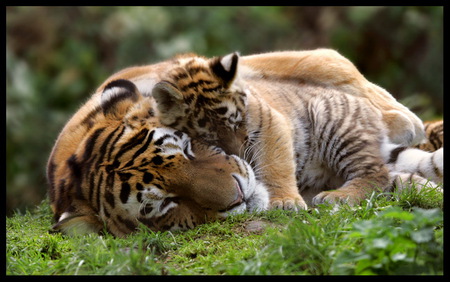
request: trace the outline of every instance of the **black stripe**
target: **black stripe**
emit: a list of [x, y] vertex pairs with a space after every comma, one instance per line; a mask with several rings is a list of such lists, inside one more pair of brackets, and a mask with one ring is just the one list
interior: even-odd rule
[[134, 221], [127, 219], [122, 218], [120, 215], [117, 215], [117, 219], [122, 223], [131, 231], [135, 230], [137, 225]]
[[321, 120], [327, 120], [332, 122], [326, 122], [324, 126], [320, 129], [321, 131], [318, 139], [320, 143], [321, 142], [322, 142], [321, 147], [323, 147], [325, 143], [323, 142], [324, 140], [324, 133], [325, 135], [325, 132], [327, 137], [331, 136], [328, 131], [328, 127], [335, 125], [333, 124], [334, 122], [332, 112], [330, 109], [330, 103], [329, 99], [323, 99], [323, 105], [325, 109], [323, 110], [321, 116], [320, 114]]
[[58, 197], [55, 198], [56, 202], [56, 210], [54, 218], [57, 220], [59, 219], [60, 213], [62, 213], [62, 210], [65, 204], [66, 203], [70, 202], [70, 200], [69, 195], [68, 197], [69, 192], [67, 189], [66, 181], [65, 179], [61, 179], [59, 182], [57, 190], [59, 193], [58, 192]]
[[108, 190], [106, 190], [105, 193], [105, 199], [108, 204], [114, 209], [115, 205], [115, 201], [114, 196], [112, 192]]
[[192, 79], [197, 73], [202, 72], [207, 73], [207, 70], [203, 67], [199, 66], [193, 67], [188, 66], [190, 65], [195, 61], [191, 61], [186, 64], [187, 71]]
[[352, 178], [365, 178], [370, 174], [377, 173], [380, 169], [381, 171], [380, 164], [376, 162], [367, 162], [367, 156], [361, 156], [353, 159], [351, 163], [345, 167], [344, 166], [343, 173], [344, 177], [348, 179], [349, 175], [354, 174]]
[[173, 136], [169, 134], [165, 134], [154, 142], [154, 145], [159, 146], [163, 144], [164, 140], [168, 138], [172, 138]]
[[436, 165], [436, 161], [435, 163], [434, 158], [436, 154], [432, 154], [434, 155], [430, 158], [430, 166], [433, 167], [433, 170], [436, 176], [440, 178], [442, 177], [442, 175], [439, 169]]
[[105, 191], [110, 190], [112, 190], [114, 186], [115, 178], [115, 173], [116, 172], [112, 171], [108, 173], [106, 179], [106, 187]]
[[136, 195], [136, 200], [141, 203], [143, 203], [142, 197], [142, 193], [140, 192], [139, 191]]
[[111, 146], [110, 146], [107, 158], [107, 160], [110, 160], [111, 159], [111, 155], [114, 149], [116, 144], [119, 140], [123, 134], [125, 130], [125, 126], [122, 126], [121, 129], [122, 129], [121, 131], [114, 140], [111, 144]]
[[151, 131], [144, 145], [136, 151], [130, 160], [125, 166], [126, 167], [132, 166], [134, 164], [134, 160], [140, 155], [146, 151], [151, 141], [152, 141], [155, 130], [154, 130], [152, 131]]
[[130, 150], [136, 146], [136, 145], [140, 144], [144, 141], [147, 136], [149, 130], [146, 128], [145, 128], [139, 132], [128, 141], [127, 143], [123, 144], [119, 150], [119, 151], [115, 157], [115, 160], [117, 160], [126, 152]]
[[396, 162], [400, 153], [407, 149], [407, 147], [406, 147], [400, 146], [402, 147], [398, 147], [391, 151], [390, 156], [390, 157], [387, 163], [392, 163]]
[[125, 204], [127, 203], [130, 193], [131, 188], [128, 182], [123, 182], [121, 185], [120, 198], [122, 203]]
[[140, 210], [140, 214], [143, 216], [144, 216], [149, 213], [153, 210], [153, 206], [151, 204], [147, 204], [143, 206]]
[[107, 148], [110, 143], [110, 141], [115, 133], [121, 128], [119, 127], [118, 127], [114, 129], [114, 130], [110, 132], [103, 142], [103, 143], [99, 151], [98, 152], [98, 158], [96, 163], [94, 167], [94, 169], [97, 169], [103, 160], [107, 150]]
[[88, 139], [87, 139], [85, 147], [85, 150], [83, 154], [83, 158], [81, 162], [85, 162], [91, 157], [94, 146], [97, 140], [100, 135], [105, 129], [106, 128], [98, 128], [93, 134], [92, 133]]
[[[347, 121], [345, 116], [340, 118], [339, 118], [337, 122], [333, 121], [333, 125], [331, 129], [330, 130], [331, 133], [328, 135], [332, 137], [328, 139], [327, 140], [327, 148], [329, 148], [328, 153], [330, 161], [331, 160], [335, 157], [338, 151], [336, 150], [332, 150], [335, 146], [338, 141], [346, 138], [347, 134], [348, 134], [352, 131], [351, 127], [346, 128], [346, 131], [342, 134], [338, 135], [337, 132], [341, 129], [342, 129], [344, 122]], [[343, 109], [344, 116], [348, 111], [349, 105], [348, 100], [343, 98], [340, 103], [336, 104]], [[334, 142], [330, 143], [332, 139], [333, 141]]]
[[440, 132], [437, 131], [442, 131], [442, 126], [438, 126], [440, 127], [435, 127], [433, 131], [431, 131], [428, 137], [429, 141], [433, 146], [433, 150], [436, 150], [442, 147], [442, 142], [440, 137], [439, 139]]
[[84, 119], [80, 122], [79, 126], [87, 127], [87, 131], [88, 130], [93, 126], [93, 122], [92, 121], [95, 116], [102, 111], [100, 107], [95, 107], [94, 110], [93, 110], [86, 115]]
[[215, 87], [208, 87], [210, 88], [206, 87], [202, 88], [202, 90], [204, 93], [213, 92], [217, 92], [221, 90], [222, 89], [224, 88], [221, 86], [217, 86]]
[[50, 201], [52, 203], [55, 199], [55, 191], [54, 176], [56, 168], [56, 166], [54, 162], [53, 161], [53, 157], [49, 162], [47, 168], [47, 180], [50, 186], [49, 190], [48, 188]]
[[84, 198], [82, 188], [81, 188], [83, 181], [83, 166], [79, 163], [75, 154], [73, 154], [66, 162], [70, 170], [71, 178], [70, 187], [74, 188], [73, 187], [74, 184], [75, 186], [76, 191], [75, 189], [76, 194], [75, 194], [77, 198], [82, 199]]
[[[356, 145], [349, 149], [346, 148], [358, 141], [364, 142], [360, 140], [360, 136], [356, 135], [346, 139], [340, 143], [339, 147], [337, 149], [336, 147], [337, 154], [339, 154], [335, 159], [329, 161], [333, 161], [334, 162], [336, 168], [342, 161], [342, 160], [347, 158], [351, 155], [354, 154], [362, 149], [361, 143], [356, 144]], [[342, 150], [343, 151], [346, 150], [346, 154], [341, 154]]]
[[[348, 134], [352, 133], [354, 129], [355, 128], [349, 127], [348, 127], [345, 132], [341, 134], [338, 136], [336, 136], [332, 144], [328, 145], [331, 147], [329, 148], [335, 148], [336, 144], [342, 140], [346, 140]], [[329, 157], [330, 160], [333, 160], [340, 151], [338, 150], [330, 150], [330, 154], [331, 153]]]
[[151, 218], [139, 217], [138, 220], [139, 221], [149, 228], [153, 230], [155, 230], [156, 227], [154, 222], [154, 218]]
[[103, 184], [103, 171], [101, 170], [99, 171], [98, 182], [96, 186], [96, 210], [100, 210], [100, 206], [101, 206], [100, 202], [101, 198], [101, 193], [102, 189], [101, 188]]
[[105, 92], [105, 91], [115, 87], [122, 88], [129, 92], [137, 92], [137, 88], [136, 88], [135, 84], [128, 80], [122, 79], [118, 79], [113, 81], [112, 81], [105, 86], [103, 92]]
[[107, 205], [103, 205], [102, 207], [103, 209], [103, 213], [104, 213], [106, 218], [110, 218], [111, 214], [108, 210], [106, 206]]
[[88, 181], [89, 179], [89, 194], [88, 199], [90, 203], [93, 203], [93, 198], [95, 187], [95, 176], [96, 171], [94, 170], [89, 173]]

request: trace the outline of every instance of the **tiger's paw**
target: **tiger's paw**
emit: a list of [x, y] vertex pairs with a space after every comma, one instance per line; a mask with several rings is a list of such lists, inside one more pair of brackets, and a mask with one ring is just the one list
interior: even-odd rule
[[345, 203], [350, 205], [354, 205], [359, 203], [361, 200], [359, 196], [353, 194], [348, 191], [336, 190], [332, 191], [325, 191], [318, 194], [312, 199], [312, 204], [315, 205], [326, 203], [331, 204], [341, 204]]
[[294, 197], [274, 197], [270, 199], [270, 209], [275, 209], [292, 210], [294, 211], [305, 210], [307, 209], [307, 205], [301, 196], [296, 196]]

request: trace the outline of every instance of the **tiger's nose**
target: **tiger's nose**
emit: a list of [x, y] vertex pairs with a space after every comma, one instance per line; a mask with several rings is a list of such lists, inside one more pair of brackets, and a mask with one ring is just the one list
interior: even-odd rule
[[235, 180], [235, 185], [237, 193], [236, 194], [236, 198], [233, 202], [228, 205], [227, 210], [229, 210], [236, 206], [237, 206], [243, 203], [244, 199], [244, 195], [242, 191], [242, 187], [240, 182], [238, 178], [234, 176], [233, 177]]

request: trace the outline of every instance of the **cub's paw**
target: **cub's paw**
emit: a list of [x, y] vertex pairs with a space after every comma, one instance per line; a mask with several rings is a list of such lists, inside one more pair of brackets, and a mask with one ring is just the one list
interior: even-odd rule
[[270, 199], [270, 209], [275, 209], [292, 210], [294, 211], [305, 210], [307, 209], [307, 205], [303, 199], [299, 196], [297, 197], [274, 197]]
[[358, 196], [360, 195], [355, 195], [351, 193], [348, 191], [336, 190], [332, 190], [334, 191], [325, 191], [318, 194], [312, 199], [312, 204], [315, 205], [326, 203], [331, 204], [341, 204], [346, 203], [350, 205], [354, 205], [359, 203], [362, 199]]

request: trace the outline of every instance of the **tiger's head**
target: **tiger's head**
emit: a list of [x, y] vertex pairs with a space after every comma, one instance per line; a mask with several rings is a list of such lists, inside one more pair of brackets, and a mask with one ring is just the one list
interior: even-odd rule
[[192, 55], [185, 57], [174, 58], [178, 65], [165, 75], [166, 79], [161, 81], [154, 86], [152, 94], [157, 103], [158, 114], [162, 124], [183, 131], [194, 137], [200, 138], [205, 141], [223, 148], [227, 153], [239, 155], [239, 149], [248, 138], [246, 120], [247, 95], [240, 87], [236, 87], [234, 82], [236, 78], [239, 57], [237, 53], [233, 53], [226, 56], [209, 59], [199, 56]]
[[268, 194], [263, 185], [256, 181], [253, 171], [247, 163], [234, 155], [227, 155], [221, 149], [191, 138], [185, 133], [162, 125], [155, 115], [152, 97], [145, 97], [141, 95], [134, 84], [127, 80], [117, 80], [108, 84], [104, 89], [102, 94], [93, 97], [96, 102], [89, 103], [80, 109], [62, 131], [50, 157], [47, 170], [48, 179], [50, 184], [49, 195], [56, 222], [52, 229], [68, 233], [98, 232], [105, 229], [116, 236], [123, 236], [132, 232], [142, 223], [153, 230], [166, 230], [187, 229], [212, 220], [226, 216], [230, 213], [266, 209], [268, 204]]

